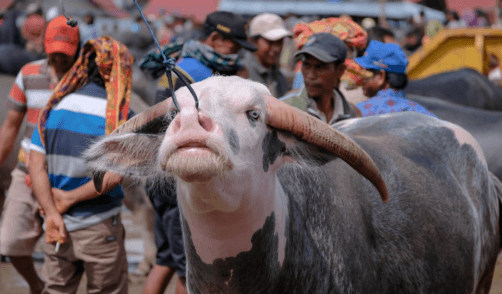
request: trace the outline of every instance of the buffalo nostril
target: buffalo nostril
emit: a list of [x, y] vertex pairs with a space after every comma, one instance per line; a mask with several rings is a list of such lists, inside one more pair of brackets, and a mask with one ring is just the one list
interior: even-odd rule
[[205, 114], [206, 113], [200, 112], [199, 113], [199, 123], [203, 128], [205, 130], [209, 132], [212, 131], [213, 127], [213, 123], [210, 117]]
[[177, 117], [175, 117], [171, 123], [170, 126], [171, 131], [175, 133], [177, 133], [181, 128], [181, 122], [179, 118]]

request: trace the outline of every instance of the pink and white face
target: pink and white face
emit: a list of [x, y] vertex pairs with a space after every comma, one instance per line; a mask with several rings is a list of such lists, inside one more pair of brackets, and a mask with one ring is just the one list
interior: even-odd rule
[[[172, 120], [166, 132], [159, 151], [159, 158], [162, 170], [172, 174], [187, 182], [206, 182], [229, 172], [235, 173], [254, 166], [262, 151], [256, 144], [262, 141], [260, 137], [265, 131], [264, 117], [265, 113], [265, 106], [262, 95], [269, 93], [264, 87], [261, 93], [250, 87], [241, 79], [236, 79], [231, 84], [226, 80], [215, 78], [213, 83], [227, 83], [216, 87], [212, 87], [206, 83], [193, 85], [200, 101], [199, 110], [196, 109], [194, 99], [186, 87], [179, 91], [177, 95], [181, 110], [179, 113], [172, 102], [168, 111], [168, 116]], [[224, 93], [219, 89], [225, 89]]]
[[[204, 83], [194, 84], [194, 89], [200, 101], [199, 110], [196, 109], [194, 99], [186, 87], [176, 92], [181, 109], [179, 113], [172, 102], [167, 112], [171, 121], [159, 149], [158, 158], [162, 170], [177, 177], [184, 183], [195, 185], [212, 183], [215, 187], [224, 185], [226, 190], [233, 195], [242, 195], [259, 187], [256, 183], [263, 182], [266, 174], [269, 174], [268, 178], [276, 180], [272, 173], [279, 167], [281, 160], [276, 160], [281, 146], [277, 132], [273, 132], [265, 124], [265, 108], [264, 95], [270, 95], [268, 90], [262, 85], [238, 78], [228, 78], [214, 77]], [[241, 200], [235, 198], [220, 199], [212, 206], [195, 198], [187, 199], [192, 209], [202, 212], [209, 209], [228, 210], [236, 209]]]
[[95, 170], [110, 170], [126, 176], [141, 177], [150, 177], [172, 175], [177, 178], [177, 189], [181, 202], [189, 206], [194, 211], [201, 213], [216, 210], [230, 212], [240, 208], [244, 198], [251, 195], [266, 195], [268, 191], [275, 191], [275, 171], [291, 158], [285, 155], [286, 150], [297, 141], [292, 137], [266, 125], [267, 117], [265, 99], [270, 94], [267, 88], [261, 84], [237, 77], [213, 77], [192, 85], [199, 99], [199, 109], [195, 109], [195, 101], [187, 88], [182, 88], [176, 92], [181, 111], [178, 112], [173, 103], [166, 101], [152, 108], [139, 117], [145, 122], [133, 121], [141, 125], [132, 126], [132, 131], [115, 134], [104, 138], [90, 149], [86, 156]]

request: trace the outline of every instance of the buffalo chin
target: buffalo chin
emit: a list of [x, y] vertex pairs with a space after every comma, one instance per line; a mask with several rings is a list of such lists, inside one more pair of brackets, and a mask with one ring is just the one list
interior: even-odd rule
[[207, 148], [196, 148], [201, 150], [195, 150], [191, 149], [180, 149], [176, 151], [167, 159], [164, 170], [186, 182], [207, 182], [218, 176], [222, 175], [226, 172], [231, 170], [232, 165], [229, 159], [212, 151]]

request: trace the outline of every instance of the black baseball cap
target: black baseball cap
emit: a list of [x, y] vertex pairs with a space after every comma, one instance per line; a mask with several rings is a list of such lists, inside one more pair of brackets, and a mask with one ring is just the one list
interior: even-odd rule
[[222, 11], [218, 11], [212, 13], [207, 16], [204, 25], [204, 32], [208, 35], [214, 31], [218, 32], [222, 35], [229, 38], [244, 48], [252, 51], [256, 51], [257, 49], [252, 43], [247, 40], [246, 30], [245, 27], [246, 23], [245, 19], [233, 13], [229, 12]]
[[323, 62], [328, 63], [338, 61], [345, 61], [347, 54], [347, 49], [345, 43], [340, 39], [332, 34], [328, 33], [318, 33], [313, 35], [307, 40], [305, 44], [301, 50], [295, 53], [294, 58], [298, 58], [305, 54], [309, 54]]

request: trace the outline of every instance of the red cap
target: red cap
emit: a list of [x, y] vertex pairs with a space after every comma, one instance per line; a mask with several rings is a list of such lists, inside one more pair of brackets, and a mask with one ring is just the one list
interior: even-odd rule
[[78, 49], [79, 38], [79, 31], [77, 26], [73, 28], [66, 24], [67, 19], [63, 16], [58, 16], [50, 21], [47, 27], [44, 43], [45, 47], [46, 54], [58, 53], [62, 53], [71, 56], [75, 55]]

